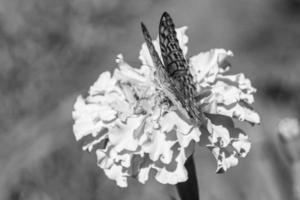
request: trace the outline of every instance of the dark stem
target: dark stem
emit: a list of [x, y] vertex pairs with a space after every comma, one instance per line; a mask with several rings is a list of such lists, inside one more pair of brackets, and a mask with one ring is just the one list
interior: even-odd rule
[[194, 162], [193, 155], [191, 155], [187, 160], [185, 164], [185, 166], [188, 172], [188, 179], [187, 181], [182, 183], [178, 183], [176, 186], [181, 200], [200, 200], [199, 195], [197, 179], [196, 171]]

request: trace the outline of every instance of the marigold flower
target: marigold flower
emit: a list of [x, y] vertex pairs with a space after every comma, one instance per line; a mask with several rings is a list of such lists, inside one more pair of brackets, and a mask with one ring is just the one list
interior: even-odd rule
[[[246, 156], [250, 149], [251, 145], [246, 134], [241, 129], [234, 127], [233, 118], [255, 124], [260, 122], [259, 116], [250, 106], [254, 101], [253, 94], [256, 90], [252, 87], [249, 79], [245, 78], [243, 74], [227, 75], [226, 73], [229, 69], [228, 57], [233, 56], [232, 52], [221, 49], [215, 49], [193, 56], [188, 60], [197, 90], [197, 96], [195, 100], [207, 118], [207, 126], [199, 128], [194, 125], [174, 107], [162, 92], [155, 87], [154, 80], [154, 71], [153, 62], [144, 42], [139, 57], [142, 65], [138, 68], [134, 68], [125, 62], [122, 55], [118, 55], [116, 61], [118, 67], [113, 73], [107, 72], [102, 73], [89, 91], [89, 95], [85, 98], [79, 96], [75, 102], [73, 114], [74, 124], [73, 129], [76, 140], [83, 141], [83, 149], [96, 153], [98, 166], [103, 169], [106, 175], [111, 179], [115, 180], [118, 186], [126, 187], [128, 177], [135, 177], [139, 182], [144, 183], [149, 179], [150, 171], [154, 171], [156, 180], [164, 184], [174, 184], [188, 180], [187, 172], [184, 166], [186, 159], [193, 154], [195, 143], [208, 147], [217, 161], [217, 172], [222, 172], [238, 164], [238, 158]], [[179, 42], [185, 56], [188, 50], [187, 45], [188, 38], [185, 33], [187, 26], [176, 29]], [[160, 49], [158, 45], [158, 39], [153, 41], [156, 50], [160, 53]]]

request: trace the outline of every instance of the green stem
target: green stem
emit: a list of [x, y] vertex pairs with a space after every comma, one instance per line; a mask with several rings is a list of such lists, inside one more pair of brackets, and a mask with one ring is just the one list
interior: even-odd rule
[[191, 155], [187, 160], [185, 164], [185, 166], [188, 172], [188, 179], [187, 181], [182, 183], [178, 183], [176, 186], [181, 200], [200, 200], [199, 195], [197, 179], [196, 171], [194, 162], [193, 155]]

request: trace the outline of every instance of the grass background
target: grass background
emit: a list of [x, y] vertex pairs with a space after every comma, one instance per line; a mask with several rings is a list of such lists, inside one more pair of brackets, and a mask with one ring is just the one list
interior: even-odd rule
[[261, 115], [262, 123], [259, 127], [242, 126], [253, 142], [251, 151], [246, 159], [242, 159], [239, 165], [222, 175], [215, 174], [216, 164], [210, 153], [205, 148], [197, 148], [195, 156], [201, 199], [208, 200], [273, 199], [271, 200], [292, 199], [296, 171], [285, 157], [282, 144], [278, 140], [276, 128], [278, 122], [282, 117], [299, 115], [300, 84], [300, 61], [299, 57], [300, 43], [300, 2], [296, 0], [254, 0], [250, 1], [218, 0], [168, 0], [164, 1], [152, 0], [21, 0], [0, 0], [0, 147], [0, 199], [17, 200], [75, 200], [144, 199], [171, 199], [170, 195], [176, 196], [174, 187], [160, 184], [153, 180], [144, 185], [131, 180], [128, 188], [124, 189], [118, 188], [113, 181], [107, 179], [101, 170], [96, 167], [95, 157], [81, 150], [72, 133], [72, 124], [71, 111], [77, 95], [85, 93], [101, 72], [115, 69], [114, 59], [117, 54], [122, 53], [129, 62], [136, 62], [139, 50], [143, 40], [140, 28], [140, 21], [144, 21], [153, 36], [157, 34], [159, 18], [164, 11], [168, 11], [174, 19], [177, 26], [188, 26], [189, 46], [189, 56], [213, 48], [223, 48], [232, 50], [236, 56], [232, 59], [232, 71], [236, 73], [242, 72], [253, 81], [253, 85], [257, 88], [255, 108]]

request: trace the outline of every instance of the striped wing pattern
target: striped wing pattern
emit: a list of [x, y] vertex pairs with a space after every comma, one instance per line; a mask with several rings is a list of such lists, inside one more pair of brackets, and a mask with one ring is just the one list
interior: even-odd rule
[[[172, 93], [171, 97], [176, 99], [169, 99], [178, 106], [178, 100], [180, 103], [179, 108], [182, 107], [191, 119], [199, 125], [201, 125], [204, 121], [203, 113], [199, 110], [198, 110], [194, 100], [195, 92], [195, 87], [192, 76], [189, 70], [189, 66], [187, 62], [179, 45], [175, 29], [175, 26], [172, 19], [168, 13], [164, 12], [161, 18], [159, 29], [159, 37], [161, 52], [164, 64], [161, 61], [156, 50], [155, 49], [150, 35], [146, 28], [142, 22], [142, 29], [147, 46], [153, 61], [156, 68], [156, 77], [158, 80], [160, 86], [168, 93]], [[166, 94], [169, 98], [170, 94]]]

